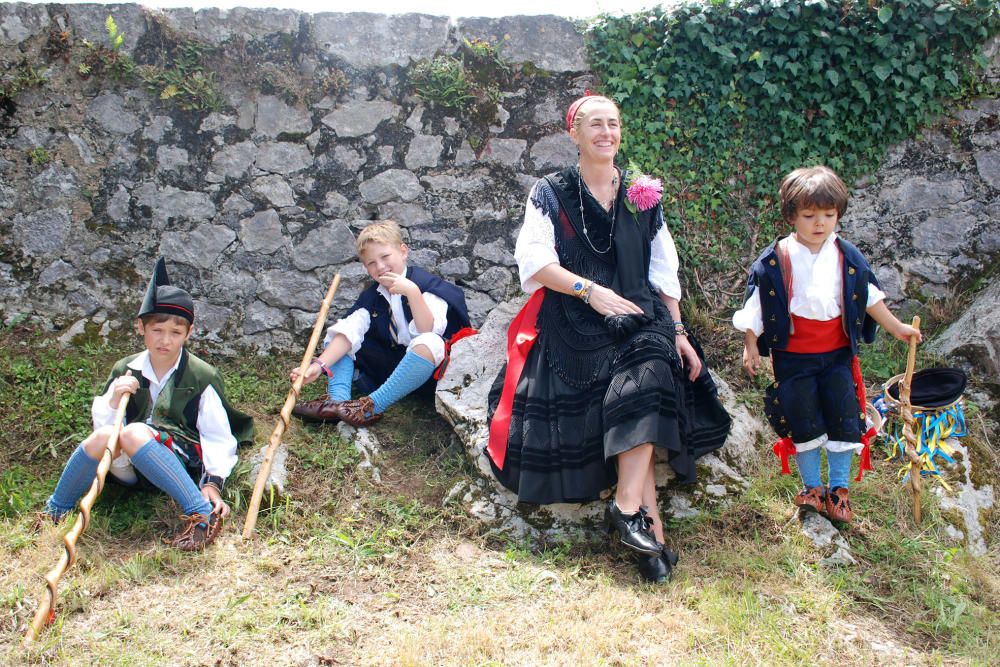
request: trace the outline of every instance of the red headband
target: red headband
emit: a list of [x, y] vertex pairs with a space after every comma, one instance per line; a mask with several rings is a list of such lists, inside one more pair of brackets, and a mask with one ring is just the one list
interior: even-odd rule
[[576, 113], [583, 103], [589, 99], [592, 95], [591, 91], [589, 89], [585, 89], [584, 95], [573, 102], [567, 110], [566, 119], [566, 125], [567, 131], [571, 130]]

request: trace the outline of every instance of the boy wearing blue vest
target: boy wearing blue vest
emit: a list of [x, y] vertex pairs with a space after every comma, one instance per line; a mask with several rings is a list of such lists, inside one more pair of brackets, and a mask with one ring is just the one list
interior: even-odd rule
[[94, 398], [92, 405], [93, 432], [73, 451], [54, 492], [47, 501], [42, 515], [58, 523], [90, 488], [114, 427], [115, 415], [123, 396], [131, 394], [119, 438], [120, 451], [108, 470], [116, 481], [128, 487], [152, 484], [172, 497], [183, 510], [183, 527], [170, 544], [184, 551], [202, 550], [216, 539], [231, 508], [221, 499], [224, 485], [237, 460], [237, 444], [254, 441], [252, 418], [232, 408], [225, 399], [223, 379], [215, 368], [186, 350], [184, 345], [190, 336], [194, 317], [194, 302], [189, 292], [169, 284], [163, 257], [158, 259], [136, 322], [136, 329], [143, 338], [146, 350], [119, 360], [112, 368], [103, 394]]
[[[773, 446], [787, 473], [787, 456], [794, 455], [804, 487], [793, 502], [802, 509], [818, 511], [837, 521], [849, 522], [854, 518], [848, 494], [852, 454], [861, 453], [859, 476], [870, 467], [869, 439], [874, 435], [865, 425], [863, 380], [856, 356], [860, 342], [872, 343], [879, 324], [898, 340], [920, 339], [919, 331], [895, 318], [884, 303], [885, 297], [872, 270], [859, 250], [834, 232], [848, 204], [848, 188], [830, 168], [821, 166], [798, 169], [785, 176], [779, 190], [782, 217], [795, 228], [793, 233], [768, 246], [750, 268], [744, 307], [732, 316], [734, 327], [745, 332], [743, 366], [750, 375], [756, 375], [762, 356], [771, 356], [775, 381], [765, 392], [765, 413], [781, 439]], [[827, 449], [829, 485], [822, 486], [820, 449]]]
[[[342, 421], [357, 427], [367, 426], [381, 419], [385, 410], [412, 391], [432, 393], [435, 385], [434, 372], [446, 359], [451, 341], [470, 324], [464, 294], [460, 288], [416, 266], [407, 267], [408, 247], [403, 242], [397, 222], [387, 220], [370, 224], [361, 231], [356, 242], [359, 259], [374, 282], [363, 291], [344, 317], [328, 328], [322, 352], [305, 373], [304, 383], [312, 382], [322, 373], [328, 376], [328, 394], [327, 398], [298, 404], [292, 413], [306, 420], [326, 422]], [[352, 381], [364, 397], [351, 401]], [[293, 381], [298, 377], [298, 368], [290, 372]]]

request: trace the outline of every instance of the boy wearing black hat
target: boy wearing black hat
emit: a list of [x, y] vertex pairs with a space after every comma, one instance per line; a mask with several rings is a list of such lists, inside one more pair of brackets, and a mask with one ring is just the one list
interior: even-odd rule
[[182, 507], [184, 526], [171, 543], [184, 551], [201, 550], [216, 539], [230, 510], [221, 495], [225, 480], [237, 462], [237, 443], [253, 442], [252, 419], [229, 406], [225, 398], [222, 377], [215, 368], [184, 349], [193, 325], [194, 307], [190, 293], [170, 284], [162, 257], [157, 262], [135, 326], [144, 341], [145, 351], [119, 360], [112, 369], [103, 394], [94, 398], [92, 408], [94, 430], [72, 454], [43, 512], [58, 522], [90, 487], [113, 429], [114, 417], [123, 395], [131, 394], [119, 440], [121, 451], [109, 470], [116, 480], [129, 487], [146, 481], [171, 496]]

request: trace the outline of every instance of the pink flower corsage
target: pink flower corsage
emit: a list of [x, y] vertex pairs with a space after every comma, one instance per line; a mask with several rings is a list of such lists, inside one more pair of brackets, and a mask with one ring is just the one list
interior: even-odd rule
[[651, 209], [661, 202], [663, 187], [662, 180], [641, 174], [632, 179], [626, 190], [626, 205], [633, 214]]

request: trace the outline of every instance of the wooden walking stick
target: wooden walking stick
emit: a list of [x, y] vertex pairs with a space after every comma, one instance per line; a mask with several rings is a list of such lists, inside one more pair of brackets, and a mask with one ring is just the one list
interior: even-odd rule
[[[900, 384], [901, 415], [903, 420], [903, 434], [906, 445], [907, 456], [910, 461], [909, 479], [913, 497], [913, 513], [914, 519], [917, 524], [921, 523], [921, 497], [922, 493], [921, 484], [921, 477], [922, 463], [917, 450], [918, 442], [911, 402], [911, 381], [914, 370], [917, 342], [917, 336], [911, 336], [909, 340], [909, 347], [905, 374]], [[919, 316], [914, 316], [912, 326], [919, 331], [920, 321]]]
[[275, 453], [281, 442], [281, 438], [290, 421], [291, 412], [299, 396], [306, 372], [311, 364], [315, 350], [324, 326], [329, 308], [340, 281], [340, 275], [338, 272], [334, 277], [323, 301], [310, 339], [298, 370], [298, 375], [287, 395], [285, 402], [279, 414], [279, 418], [264, 454], [255, 484], [242, 535], [243, 540], [249, 538], [254, 531], [265, 486], [269, 477]]
[[38, 636], [43, 627], [55, 619], [55, 608], [58, 592], [58, 585], [63, 574], [76, 562], [77, 555], [76, 542], [89, 525], [91, 508], [104, 487], [106, 476], [113, 460], [117, 456], [119, 436], [121, 431], [130, 394], [126, 393], [121, 396], [115, 418], [113, 429], [97, 469], [96, 476], [89, 490], [80, 501], [78, 514], [74, 524], [64, 537], [64, 550], [57, 564], [46, 574], [47, 589], [40, 601], [32, 622], [26, 632], [24, 639], [25, 646], [32, 643]]

